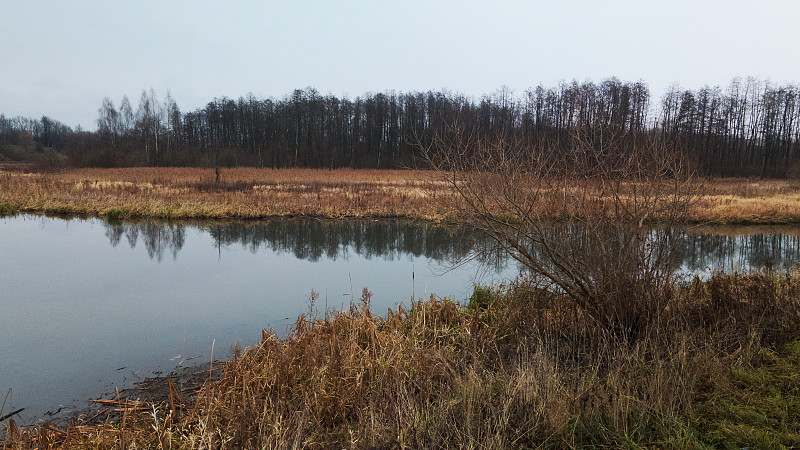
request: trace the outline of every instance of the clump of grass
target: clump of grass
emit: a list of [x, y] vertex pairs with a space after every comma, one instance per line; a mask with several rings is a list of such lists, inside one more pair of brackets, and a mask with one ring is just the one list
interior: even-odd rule
[[125, 217], [125, 213], [121, 210], [115, 208], [111, 208], [106, 212], [106, 216], [109, 221], [115, 221], [117, 222], [121, 220]]
[[737, 449], [749, 446], [756, 448], [800, 448], [800, 369], [800, 341], [794, 340], [776, 350], [769, 348], [760, 348], [750, 361], [738, 361], [728, 370], [698, 402], [697, 408], [702, 419], [699, 426], [703, 440], [719, 448]]
[[484, 310], [497, 301], [500, 296], [490, 287], [475, 284], [473, 288], [473, 292], [468, 301], [467, 306], [467, 311], [473, 311]]
[[19, 212], [19, 208], [18, 207], [7, 202], [3, 202], [1, 203], [0, 204], [0, 216], [6, 216], [15, 215]]

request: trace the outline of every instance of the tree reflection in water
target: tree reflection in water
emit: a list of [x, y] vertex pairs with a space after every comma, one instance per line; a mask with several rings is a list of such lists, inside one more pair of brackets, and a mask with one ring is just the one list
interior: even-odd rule
[[138, 223], [118, 222], [104, 222], [105, 233], [113, 247], [117, 246], [124, 236], [131, 248], [135, 248], [140, 234], [143, 243], [150, 257], [161, 261], [165, 252], [170, 252], [175, 259], [185, 243], [186, 226], [179, 224], [147, 221]]
[[744, 272], [766, 268], [785, 271], [796, 267], [800, 261], [800, 227], [732, 227], [723, 229], [703, 229], [686, 235], [676, 250], [676, 257], [681, 263], [679, 267], [685, 272], [694, 273], [712, 271], [732, 272], [737, 271]]
[[[501, 270], [511, 262], [497, 251], [490, 240], [477, 232], [461, 227], [450, 227], [402, 221], [333, 221], [306, 219], [285, 219], [255, 223], [191, 223], [148, 221], [136, 222], [105, 222], [105, 233], [113, 247], [125, 240], [133, 249], [141, 240], [150, 257], [159, 261], [169, 252], [175, 259], [185, 243], [187, 230], [194, 227], [210, 235], [218, 248], [239, 245], [254, 253], [264, 250], [270, 250], [277, 253], [290, 253], [298, 258], [309, 261], [347, 259], [352, 253], [367, 258], [398, 259], [404, 256], [424, 257], [452, 265], [471, 257], [479, 257], [495, 270]], [[788, 270], [800, 263], [800, 229], [783, 227], [734, 227], [722, 229], [717, 228], [697, 229], [687, 232], [678, 240], [674, 255], [674, 267], [684, 273], [700, 273], [712, 271], [747, 271], [767, 267], [779, 270]], [[580, 239], [580, 234], [554, 227], [552, 232], [567, 240]]]
[[465, 229], [399, 221], [337, 221], [286, 219], [267, 222], [249, 223], [238, 222], [228, 223], [206, 223], [188, 224], [172, 222], [145, 221], [141, 222], [105, 222], [106, 234], [112, 246], [117, 246], [124, 237], [133, 249], [141, 237], [150, 257], [160, 260], [167, 251], [175, 257], [184, 245], [188, 227], [194, 227], [210, 235], [216, 246], [223, 247], [239, 245], [254, 253], [267, 249], [279, 253], [290, 253], [299, 259], [315, 262], [324, 257], [333, 260], [341, 258], [347, 259], [350, 254], [357, 254], [367, 258], [378, 258], [393, 260], [409, 255], [416, 257], [422, 256], [437, 261], [456, 263], [466, 258], [477, 249], [486, 249], [491, 247], [487, 239], [478, 233]]

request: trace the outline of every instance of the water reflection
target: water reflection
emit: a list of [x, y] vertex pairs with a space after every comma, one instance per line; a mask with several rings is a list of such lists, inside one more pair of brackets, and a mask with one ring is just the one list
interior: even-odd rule
[[[279, 220], [259, 223], [173, 222], [153, 221], [110, 223], [95, 219], [68, 221], [29, 216], [0, 219], [0, 270], [5, 284], [0, 299], [0, 352], [8, 363], [0, 365], [0, 393], [14, 387], [6, 411], [23, 406], [29, 420], [60, 404], [68, 405], [98, 394], [109, 386], [130, 386], [130, 380], [154, 370], [170, 370], [187, 355], [208, 357], [214, 343], [223, 350], [238, 340], [246, 345], [259, 339], [262, 327], [286, 331], [298, 314], [308, 310], [307, 300], [310, 289], [323, 293], [320, 303], [343, 309], [364, 285], [374, 292], [374, 311], [383, 311], [411, 298], [423, 298], [432, 293], [463, 301], [470, 297], [473, 282], [485, 284], [513, 279], [518, 273], [516, 264], [496, 251], [490, 240], [471, 230], [400, 221]], [[733, 228], [693, 229], [679, 236], [673, 266], [685, 272], [707, 273], [713, 270], [748, 270], [768, 266], [785, 270], [800, 263], [800, 227]], [[589, 254], [598, 240], [564, 227], [549, 231], [548, 238]], [[473, 266], [440, 274], [439, 265], [458, 261], [477, 254], [494, 256], [484, 279], [477, 279]], [[625, 236], [614, 235], [603, 244], [620, 249]]]
[[114, 223], [94, 218], [69, 220], [24, 215], [0, 219], [0, 271], [4, 284], [0, 299], [0, 353], [8, 364], [0, 364], [0, 393], [14, 388], [5, 411], [25, 407], [23, 418], [29, 422], [64, 404], [66, 410], [88, 398], [111, 392], [155, 371], [170, 371], [189, 358], [208, 361], [213, 347], [223, 359], [227, 349], [238, 340], [245, 346], [260, 339], [262, 328], [272, 329], [285, 337], [299, 314], [309, 311], [308, 297], [312, 289], [320, 293], [318, 310], [345, 309], [365, 286], [373, 293], [372, 306], [377, 315], [404, 302], [433, 295], [464, 301], [470, 296], [473, 283], [489, 284], [515, 278], [517, 266], [502, 260], [507, 271], [484, 269], [469, 264], [446, 272], [450, 263], [470, 256], [474, 248], [489, 247], [487, 239], [469, 230], [398, 221], [362, 221], [284, 220], [240, 223], [143, 221]]
[[[257, 223], [207, 223], [191, 224], [145, 221], [136, 223], [104, 223], [105, 234], [113, 247], [125, 241], [132, 249], [141, 241], [151, 258], [160, 261], [166, 254], [176, 258], [185, 243], [187, 230], [193, 227], [207, 234], [218, 248], [238, 245], [253, 253], [268, 249], [279, 254], [290, 254], [299, 259], [315, 262], [323, 258], [331, 260], [346, 259], [355, 253], [365, 258], [398, 259], [404, 255], [422, 256], [440, 262], [456, 263], [477, 254], [494, 270], [502, 270], [510, 263], [487, 237], [464, 227], [447, 227], [400, 221], [275, 220]], [[729, 228], [694, 228], [677, 236], [672, 266], [685, 273], [706, 273], [712, 271], [746, 271], [768, 267], [786, 271], [800, 264], [800, 229], [796, 227], [733, 227]], [[555, 227], [548, 231], [551, 241], [563, 243], [564, 248], [591, 254], [587, 247], [599, 244], [574, 230]], [[627, 240], [624, 235], [614, 239], [609, 237], [604, 244], [606, 248], [614, 242]], [[533, 249], [534, 253], [541, 255], [541, 249]]]
[[165, 252], [170, 252], [175, 259], [185, 243], [186, 227], [180, 224], [168, 224], [151, 222], [135, 223], [111, 223], [105, 222], [106, 234], [113, 248], [117, 246], [124, 237], [131, 248], [135, 248], [141, 234], [143, 243], [151, 259], [161, 260]]
[[800, 230], [796, 227], [761, 228], [751, 227], [736, 227], [717, 229], [698, 229], [685, 235], [678, 243], [676, 250], [676, 257], [679, 262], [678, 266], [685, 272], [698, 273], [713, 271], [731, 272], [736, 271], [747, 271], [768, 268], [779, 270], [788, 270], [797, 266], [800, 261]]
[[[346, 259], [354, 253], [366, 258], [397, 259], [404, 255], [422, 256], [436, 261], [453, 262], [463, 260], [476, 249], [491, 247], [489, 240], [478, 233], [462, 228], [451, 228], [408, 222], [384, 221], [275, 220], [270, 222], [253, 223], [198, 224], [194, 226], [211, 237], [217, 247], [239, 245], [253, 253], [269, 249], [276, 253], [289, 253], [299, 259], [315, 262], [324, 257], [331, 260]], [[150, 257], [159, 261], [168, 253], [175, 258], [184, 245], [187, 226], [180, 223], [148, 222], [103, 223], [111, 246], [116, 246], [125, 239], [133, 249], [141, 238]]]

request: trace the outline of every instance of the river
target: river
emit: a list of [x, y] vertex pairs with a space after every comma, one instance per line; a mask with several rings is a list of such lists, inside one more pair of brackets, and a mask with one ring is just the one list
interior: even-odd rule
[[[432, 294], [465, 302], [475, 283], [506, 283], [521, 273], [515, 263], [494, 252], [489, 264], [472, 261], [456, 265], [476, 249], [490, 248], [489, 241], [474, 232], [406, 221], [362, 221], [282, 220], [244, 223], [196, 222], [108, 222], [99, 218], [69, 219], [21, 215], [0, 219], [0, 397], [7, 398], [3, 414], [24, 407], [18, 418], [26, 424], [49, 418], [49, 413], [84, 407], [87, 399], [108, 395], [141, 379], [212, 360], [227, 358], [234, 342], [247, 346], [260, 339], [262, 327], [286, 336], [300, 313], [317, 313], [349, 307], [351, 299], [357, 301], [364, 286], [373, 293], [371, 308], [377, 314]], [[715, 270], [744, 271], [765, 266], [788, 270], [800, 261], [800, 230], [796, 227], [729, 228], [696, 229], [684, 236], [676, 250], [676, 264], [683, 273], [706, 275]], [[319, 294], [313, 306], [310, 301], [312, 289]]]

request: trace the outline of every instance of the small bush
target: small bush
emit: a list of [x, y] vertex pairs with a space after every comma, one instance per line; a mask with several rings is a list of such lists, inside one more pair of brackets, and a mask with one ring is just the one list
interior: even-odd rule
[[7, 159], [13, 161], [20, 161], [27, 162], [32, 161], [33, 157], [32, 153], [26, 151], [23, 146], [19, 145], [0, 145], [0, 153]]
[[495, 301], [495, 295], [490, 287], [475, 285], [471, 296], [468, 302], [467, 307], [468, 311], [485, 310]]
[[35, 160], [36, 164], [43, 168], [52, 168], [63, 167], [67, 165], [68, 157], [60, 153], [52, 147], [46, 147], [41, 154], [37, 154]]
[[0, 216], [8, 216], [17, 214], [19, 212], [19, 208], [7, 202], [2, 202], [4, 203], [0, 203]]
[[109, 221], [119, 221], [125, 216], [124, 212], [118, 209], [111, 208], [113, 209], [109, 209], [106, 215]]

